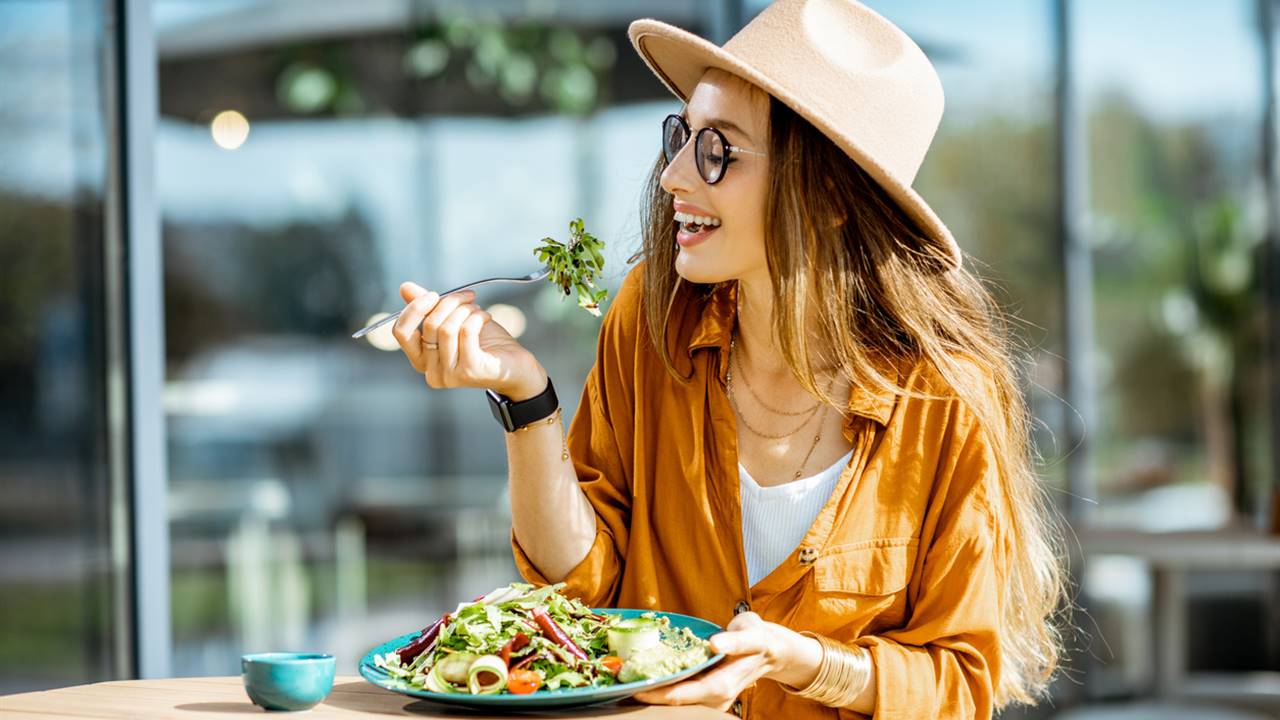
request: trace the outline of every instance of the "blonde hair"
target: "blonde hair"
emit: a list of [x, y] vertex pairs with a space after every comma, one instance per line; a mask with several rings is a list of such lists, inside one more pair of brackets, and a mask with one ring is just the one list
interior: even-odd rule
[[[814, 368], [841, 367], [848, 381], [860, 387], [918, 397], [881, 369], [926, 359], [975, 415], [997, 460], [1007, 502], [1008, 536], [1002, 544], [1007, 582], [1002, 584], [999, 622], [1000, 674], [994, 697], [998, 708], [1013, 702], [1032, 703], [1044, 695], [1060, 659], [1061, 629], [1067, 610], [1062, 532], [1044, 486], [1036, 472], [1030, 434], [1032, 418], [1019, 387], [1019, 350], [1009, 333], [1008, 320], [981, 281], [965, 269], [950, 269], [944, 251], [926, 237], [893, 200], [847, 155], [794, 111], [770, 97], [769, 153], [771, 166], [765, 223], [766, 254], [773, 287], [774, 326], [784, 358], [805, 390], [841, 409], [845, 405], [820, 390]], [[653, 344], [672, 374], [680, 377], [670, 356], [667, 333], [670, 315], [680, 293], [714, 288], [690, 284], [676, 274], [672, 198], [658, 182], [665, 165], [660, 154], [648, 177], [643, 216], [643, 246], [633, 259], [644, 257], [643, 307]], [[812, 222], [816, 218], [832, 218], [843, 222]], [[806, 333], [805, 317], [813, 320]]]

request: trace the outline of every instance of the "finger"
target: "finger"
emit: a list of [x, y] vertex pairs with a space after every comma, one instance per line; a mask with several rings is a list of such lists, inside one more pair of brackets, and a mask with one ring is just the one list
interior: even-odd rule
[[439, 342], [437, 334], [439, 327], [448, 316], [459, 305], [474, 299], [474, 293], [468, 291], [442, 296], [421, 322], [421, 336], [424, 349], [425, 369], [428, 384], [437, 388], [444, 387], [442, 369], [440, 361]]
[[473, 304], [468, 303], [460, 305], [451, 312], [441, 325], [437, 332], [438, 349], [436, 354], [441, 367], [442, 377], [442, 382], [450, 387], [457, 386], [456, 373], [458, 361], [458, 331], [467, 318], [480, 309]]
[[727, 631], [718, 633], [709, 639], [713, 652], [731, 656], [752, 654], [765, 652], [768, 648], [767, 639], [763, 637], [763, 633], [755, 630], [746, 630], [744, 631]]
[[747, 611], [734, 616], [725, 628], [729, 631], [736, 631], [764, 624], [763, 620], [755, 611]]
[[427, 292], [418, 296], [407, 304], [394, 324], [392, 332], [397, 341], [410, 360], [414, 367], [420, 372], [424, 370], [424, 359], [422, 355], [420, 326], [423, 319], [436, 303], [438, 296], [432, 292]]
[[724, 689], [708, 675], [705, 679], [688, 681], [642, 693], [635, 696], [638, 700], [651, 704], [674, 705], [688, 705], [699, 704], [717, 706], [733, 698], [726, 698], [728, 691]]
[[412, 301], [419, 296], [429, 291], [413, 282], [405, 282], [400, 285], [399, 292], [403, 300], [407, 303]]
[[[479, 344], [479, 340], [485, 323], [490, 319], [489, 313], [482, 310], [469, 316], [459, 330], [458, 345], [458, 367], [468, 374], [481, 367], [481, 358], [482, 352]], [[475, 379], [468, 375], [467, 380]]]

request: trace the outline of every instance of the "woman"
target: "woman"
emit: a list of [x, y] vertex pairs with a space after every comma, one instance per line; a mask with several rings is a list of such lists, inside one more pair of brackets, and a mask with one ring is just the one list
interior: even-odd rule
[[697, 615], [728, 626], [712, 643], [728, 660], [699, 678], [638, 696], [651, 703], [711, 705], [747, 717], [987, 717], [1006, 703], [1035, 701], [1057, 665], [1058, 637], [1052, 622], [1064, 596], [1055, 535], [1029, 455], [1026, 411], [1003, 318], [982, 285], [960, 266], [961, 254], [950, 234], [910, 185], [941, 116], [941, 88], [924, 54], [897, 28], [859, 4], [836, 0], [779, 0], [722, 47], [648, 19], [632, 24], [630, 36], [643, 58], [686, 105], [663, 123], [663, 151], [649, 178], [643, 247], [603, 321], [597, 355], [566, 440], [550, 380], [539, 363], [464, 293], [443, 298], [409, 283], [395, 335], [430, 387], [486, 387], [506, 433], [516, 565], [532, 583], [560, 582], [590, 605], [652, 608]]

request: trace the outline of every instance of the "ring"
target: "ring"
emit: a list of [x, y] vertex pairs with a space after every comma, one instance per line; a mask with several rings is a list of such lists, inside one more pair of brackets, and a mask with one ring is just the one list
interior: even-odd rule
[[439, 344], [435, 343], [424, 343], [424, 347], [428, 350], [436, 350]]

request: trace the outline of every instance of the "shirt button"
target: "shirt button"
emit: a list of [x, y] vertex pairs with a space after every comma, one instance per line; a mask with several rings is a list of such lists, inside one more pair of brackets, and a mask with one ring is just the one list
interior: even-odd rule
[[741, 700], [734, 702], [731, 709], [732, 714], [738, 717], [742, 717], [742, 713], [743, 707]]
[[745, 601], [741, 600], [734, 606], [734, 614], [737, 615], [750, 611], [750, 605]]
[[799, 552], [798, 558], [800, 563], [807, 566], [813, 564], [816, 560], [818, 556], [818, 552], [816, 548], [810, 547], [804, 547]]

